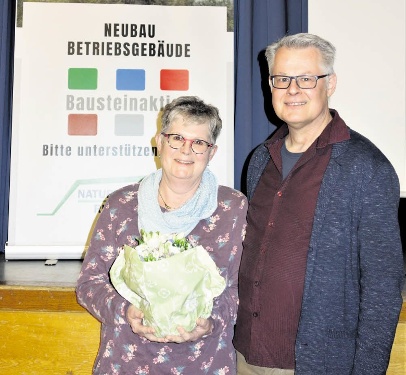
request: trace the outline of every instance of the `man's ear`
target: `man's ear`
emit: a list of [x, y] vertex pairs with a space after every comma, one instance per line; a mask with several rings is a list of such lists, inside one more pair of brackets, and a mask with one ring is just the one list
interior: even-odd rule
[[337, 81], [337, 77], [335, 73], [333, 73], [327, 77], [328, 81], [327, 86], [327, 96], [330, 97], [334, 94], [336, 87]]
[[268, 82], [270, 89], [271, 93], [273, 88], [272, 84], [271, 79], [269, 74], [268, 78]]

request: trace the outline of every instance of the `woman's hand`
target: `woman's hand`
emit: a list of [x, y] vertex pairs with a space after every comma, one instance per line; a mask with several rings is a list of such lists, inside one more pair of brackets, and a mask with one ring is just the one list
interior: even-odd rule
[[144, 316], [143, 312], [137, 308], [133, 305], [130, 305], [128, 309], [126, 314], [127, 320], [131, 327], [133, 332], [137, 334], [142, 337], [144, 337], [150, 341], [159, 342], [166, 342], [169, 341], [165, 338], [159, 338], [154, 335], [155, 331], [153, 327], [143, 325], [142, 320]]
[[178, 327], [179, 335], [169, 335], [165, 337], [168, 342], [174, 342], [179, 343], [195, 341], [207, 335], [211, 334], [213, 327], [213, 323], [211, 319], [198, 318], [196, 326], [191, 332], [187, 332], [183, 327]]

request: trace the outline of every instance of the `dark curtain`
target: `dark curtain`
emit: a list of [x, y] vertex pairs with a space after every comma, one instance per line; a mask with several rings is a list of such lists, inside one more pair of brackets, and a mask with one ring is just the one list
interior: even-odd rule
[[271, 95], [268, 83], [268, 69], [264, 54], [265, 47], [286, 34], [293, 34], [301, 32], [307, 32], [308, 26], [308, 0], [235, 0], [234, 4], [235, 74], [235, 108], [234, 169], [234, 187], [245, 192], [245, 187], [246, 166], [253, 148], [267, 139], [280, 123], [280, 121], [273, 112], [271, 101]]
[[8, 228], [8, 213], [10, 166], [11, 130], [12, 87], [13, 77], [14, 36], [15, 20], [15, 0], [4, 0], [0, 2], [0, 138], [0, 233], [0, 252], [4, 252], [5, 244], [7, 240]]

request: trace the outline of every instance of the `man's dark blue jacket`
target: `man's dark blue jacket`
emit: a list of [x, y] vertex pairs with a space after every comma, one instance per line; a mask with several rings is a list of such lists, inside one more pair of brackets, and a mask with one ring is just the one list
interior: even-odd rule
[[[295, 375], [315, 375], [319, 374], [338, 375], [378, 375], [386, 373], [395, 332], [402, 303], [401, 293], [404, 273], [402, 251], [397, 213], [400, 195], [398, 178], [391, 164], [378, 148], [367, 139], [349, 128], [350, 139], [333, 145], [332, 155], [324, 176], [318, 198], [309, 248], [300, 322], [296, 339], [295, 354], [296, 364]], [[258, 146], [251, 159], [248, 171], [248, 198], [251, 198], [261, 175], [270, 157], [266, 146]]]

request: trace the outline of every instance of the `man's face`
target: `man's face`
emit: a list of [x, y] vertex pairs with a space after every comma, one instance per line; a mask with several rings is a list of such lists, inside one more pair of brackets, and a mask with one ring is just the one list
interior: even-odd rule
[[[328, 77], [319, 79], [315, 88], [311, 89], [302, 89], [298, 87], [296, 80], [292, 79], [290, 86], [286, 89], [275, 89], [269, 81], [272, 91], [272, 101], [275, 112], [277, 116], [287, 123], [290, 127], [298, 130], [307, 127], [307, 129], [321, 127], [325, 126], [329, 120], [328, 98], [333, 94], [336, 84], [336, 77], [334, 73]], [[284, 75], [289, 76], [308, 75], [319, 76], [327, 73], [323, 67], [321, 54], [318, 49], [312, 47], [301, 49], [293, 49], [282, 47], [276, 52], [272, 75]]]

